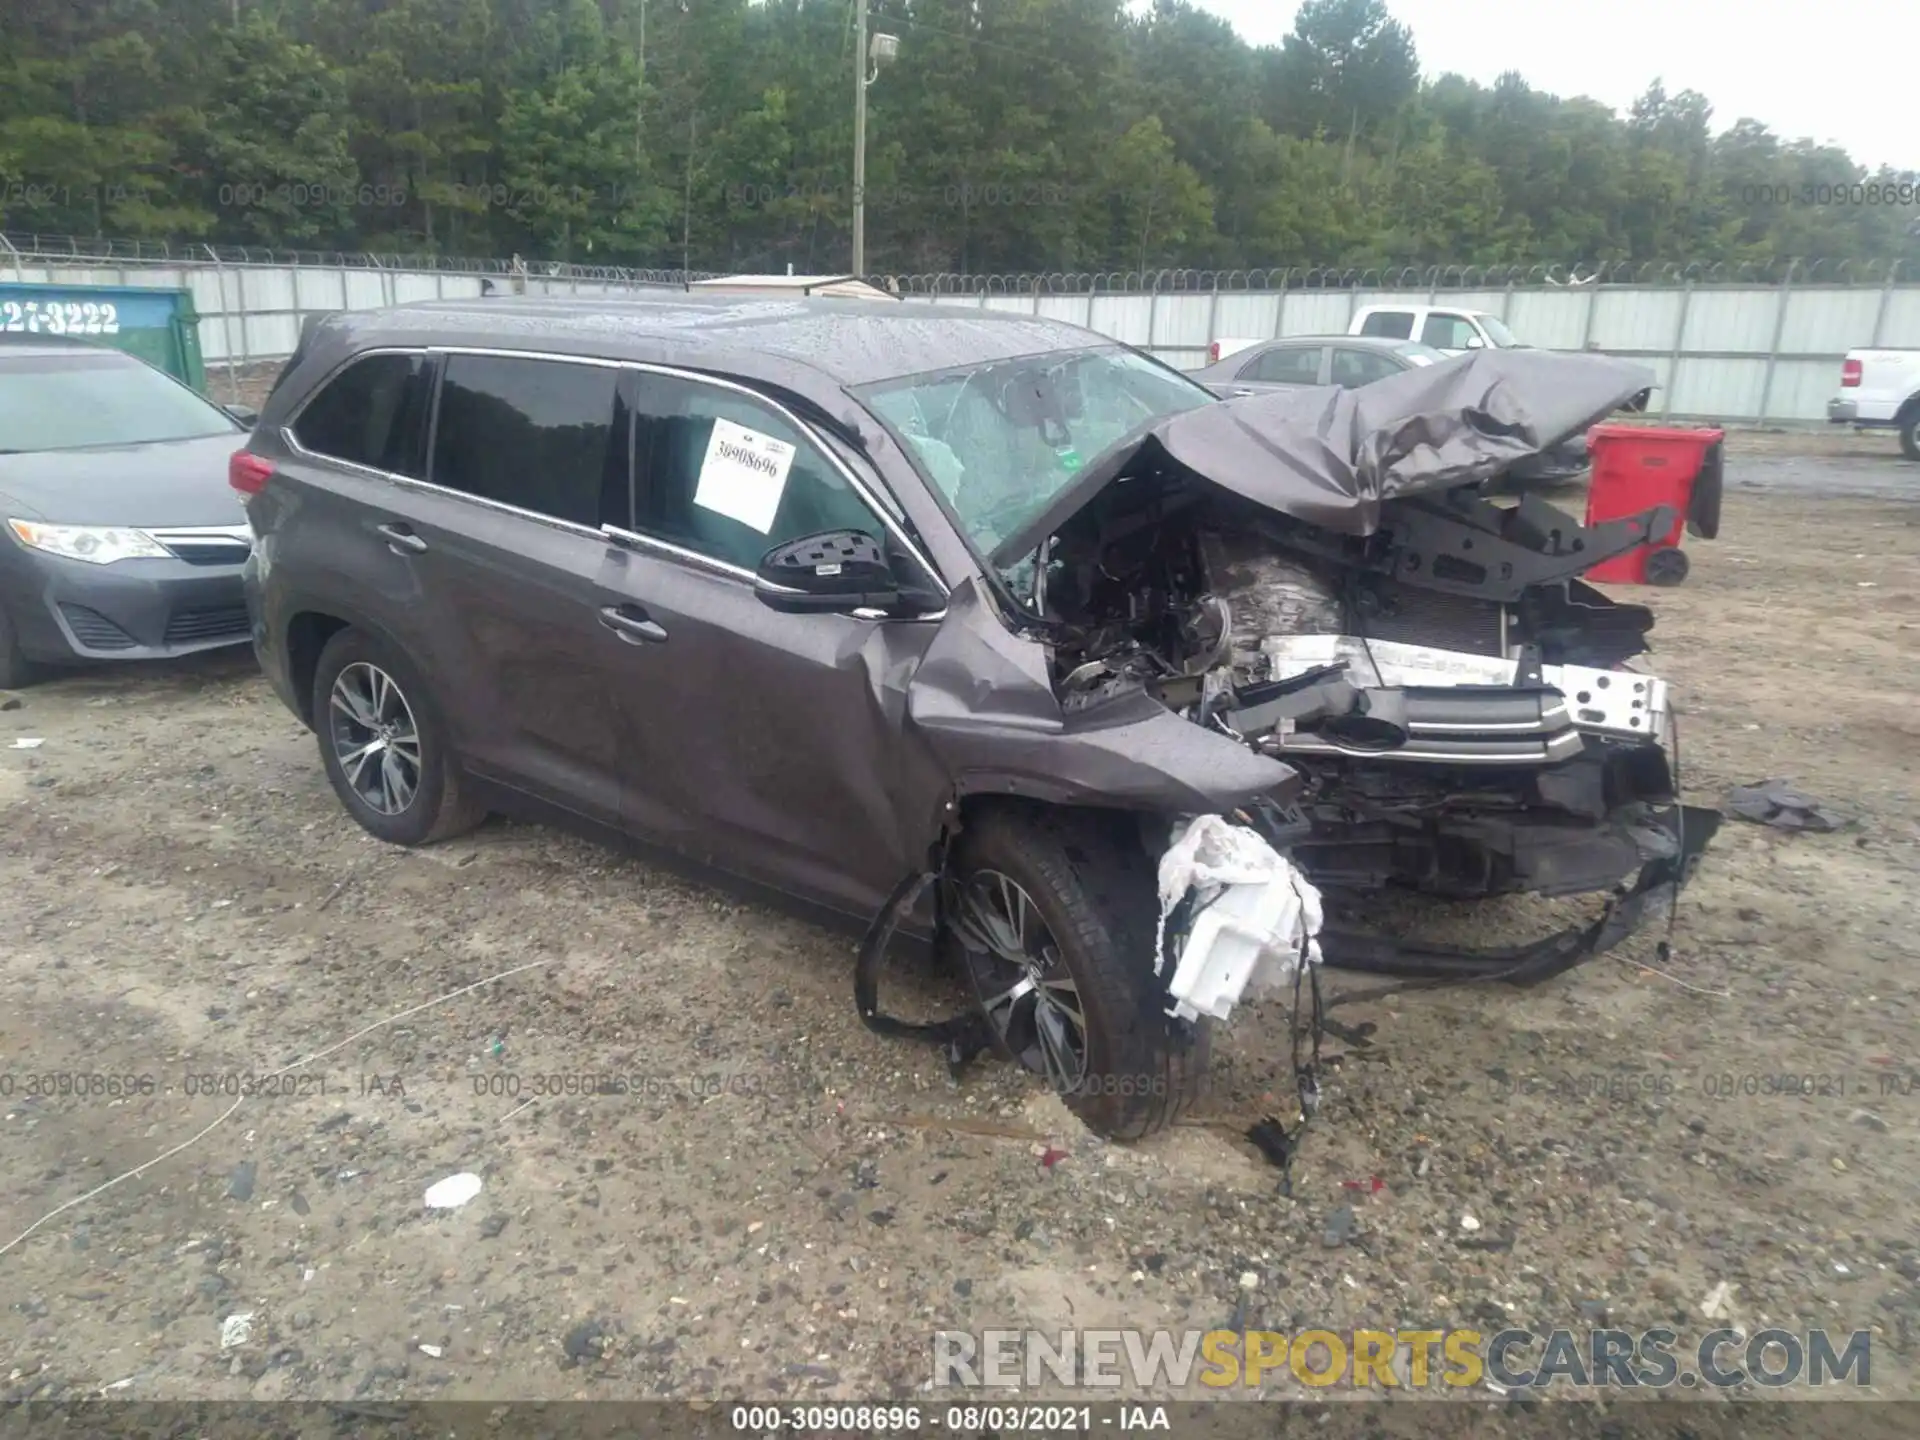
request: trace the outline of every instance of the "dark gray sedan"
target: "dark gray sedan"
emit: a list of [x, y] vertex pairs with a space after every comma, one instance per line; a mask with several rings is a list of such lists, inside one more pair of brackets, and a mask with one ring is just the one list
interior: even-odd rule
[[38, 336], [0, 342], [0, 680], [0, 687], [26, 683], [38, 664], [158, 657], [247, 642], [248, 626], [239, 573], [252, 545], [245, 514], [227, 483], [229, 459], [246, 438], [240, 419], [151, 366], [122, 352], [73, 341]]
[[1445, 353], [1414, 341], [1350, 336], [1306, 336], [1284, 338], [1240, 349], [1203, 369], [1191, 373], [1193, 378], [1228, 399], [1284, 388], [1331, 385], [1352, 389], [1406, 370], [1445, 361]]

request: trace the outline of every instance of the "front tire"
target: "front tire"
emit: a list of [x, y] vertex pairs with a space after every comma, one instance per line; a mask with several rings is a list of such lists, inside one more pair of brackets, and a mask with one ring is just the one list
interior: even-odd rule
[[470, 799], [451, 748], [448, 730], [417, 670], [403, 654], [366, 633], [349, 628], [333, 634], [323, 650], [315, 672], [311, 711], [327, 776], [343, 806], [364, 830], [390, 843], [411, 847], [446, 839], [473, 829], [485, 818], [485, 811]]
[[1208, 1023], [1193, 1025], [1165, 1015], [1165, 988], [1152, 969], [1158, 918], [1155, 868], [1122, 816], [1036, 807], [987, 809], [960, 836], [943, 901], [942, 945], [972, 985], [1003, 1056], [1044, 1077], [1087, 1128], [1110, 1140], [1135, 1141], [1173, 1124], [1204, 1091], [1210, 1050]]
[[1901, 424], [1899, 435], [1902, 452], [1908, 460], [1920, 461], [1920, 406], [1916, 406], [1905, 418]]

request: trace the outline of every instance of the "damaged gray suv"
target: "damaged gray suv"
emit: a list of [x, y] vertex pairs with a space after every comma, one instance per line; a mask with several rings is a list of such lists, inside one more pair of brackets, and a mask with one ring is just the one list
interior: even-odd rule
[[[1154, 360], [1075, 327], [1020, 315], [863, 302], [672, 295], [633, 300], [440, 302], [313, 321], [231, 472], [257, 538], [246, 576], [254, 645], [279, 696], [311, 728], [340, 803], [374, 836], [410, 846], [457, 834], [495, 810], [562, 818], [868, 929], [855, 983], [861, 1017], [876, 1030], [944, 1041], [956, 1064], [985, 1045], [1043, 1075], [1095, 1131], [1137, 1138], [1177, 1118], [1205, 1081], [1209, 1017], [1172, 1001], [1167, 978], [1198, 907], [1161, 907], [1156, 867], [1179, 821], [1217, 815], [1253, 830], [1336, 902], [1393, 887], [1452, 898], [1594, 895], [1580, 922], [1519, 948], [1458, 951], [1331, 921], [1318, 935], [1324, 963], [1385, 973], [1537, 980], [1608, 947], [1673, 900], [1719, 817], [1677, 803], [1666, 685], [1637, 667], [1652, 617], [1582, 584], [1578, 573], [1673, 523], [1664, 511], [1590, 528], [1534, 499], [1496, 507], [1480, 487], [1601, 418], [1649, 382], [1642, 368], [1592, 356], [1487, 351], [1348, 391], [1311, 389], [1225, 401]], [[894, 932], [930, 943], [970, 984], [976, 1005], [957, 1020], [915, 1026], [880, 1012], [876, 973]]]

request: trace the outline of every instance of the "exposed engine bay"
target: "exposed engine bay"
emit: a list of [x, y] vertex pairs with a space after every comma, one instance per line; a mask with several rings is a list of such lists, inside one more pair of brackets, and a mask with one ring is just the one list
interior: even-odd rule
[[1363, 537], [1332, 533], [1223, 491], [1163, 456], [1103, 492], [1051, 537], [1030, 576], [1033, 605], [1051, 622], [1055, 685], [1065, 711], [1089, 724], [1113, 697], [1142, 688], [1174, 712], [1294, 766], [1306, 783], [1296, 804], [1262, 824], [1318, 887], [1363, 892], [1389, 884], [1458, 900], [1524, 892], [1555, 896], [1610, 890], [1650, 867], [1674, 871], [1712, 835], [1712, 813], [1679, 810], [1672, 761], [1673, 717], [1665, 683], [1639, 668], [1653, 621], [1648, 609], [1617, 603], [1576, 577], [1592, 563], [1636, 544], [1648, 528], [1672, 521], [1664, 511], [1591, 529], [1536, 497], [1497, 506], [1472, 485], [1386, 502], [1377, 528]]

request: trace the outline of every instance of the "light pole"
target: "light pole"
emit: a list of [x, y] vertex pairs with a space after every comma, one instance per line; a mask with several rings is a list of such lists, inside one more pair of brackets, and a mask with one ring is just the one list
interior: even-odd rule
[[876, 33], [868, 43], [868, 0], [857, 0], [855, 140], [851, 272], [855, 277], [865, 277], [864, 197], [866, 150], [866, 93], [882, 65], [896, 56], [898, 49], [897, 36]]

